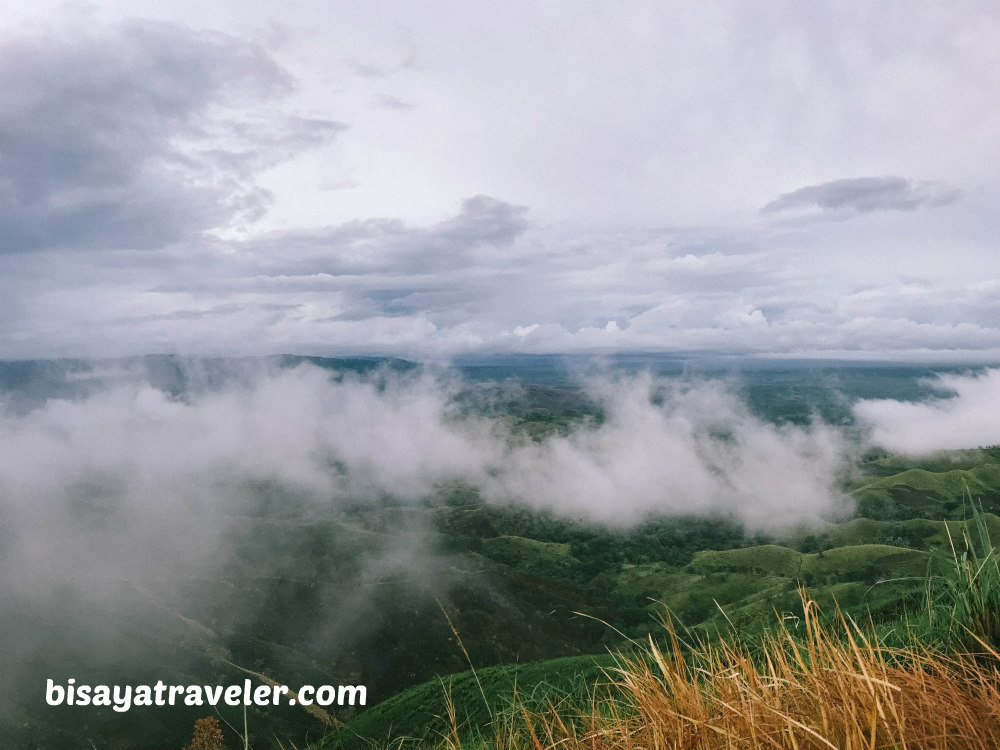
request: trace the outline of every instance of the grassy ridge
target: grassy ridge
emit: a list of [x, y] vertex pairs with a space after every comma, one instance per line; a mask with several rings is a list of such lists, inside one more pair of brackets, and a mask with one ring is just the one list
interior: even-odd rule
[[848, 578], [864, 578], [868, 570], [881, 563], [880, 568], [892, 569], [900, 575], [922, 576], [926, 569], [926, 553], [903, 547], [880, 544], [861, 544], [834, 548], [818, 553], [803, 553], [778, 545], [769, 545], [722, 551], [707, 550], [696, 554], [689, 568], [695, 572], [706, 573], [726, 571], [751, 573], [800, 579], [812, 576], [838, 575]]
[[[991, 750], [1000, 745], [1000, 686], [996, 679], [996, 651], [989, 652], [990, 664], [968, 653], [944, 655], [912, 641], [904, 648], [891, 647], [845, 618], [833, 627], [822, 622], [812, 601], [803, 598], [804, 623], [800, 631], [792, 632], [784, 621], [753, 646], [716, 638], [687, 651], [674, 631], [668, 627], [665, 647], [651, 641], [643, 654], [621, 660], [614, 685], [588, 702], [541, 712], [522, 711], [522, 720], [494, 736], [491, 748], [635, 750], [657, 747], [714, 750], [780, 748], [923, 748], [927, 750]], [[473, 746], [456, 736], [441, 744], [450, 750]]]
[[987, 511], [1000, 512], [1000, 465], [993, 454], [983, 452], [986, 462], [971, 468], [953, 468], [942, 471], [934, 471], [922, 468], [911, 468], [864, 483], [853, 490], [858, 502], [858, 515], [883, 520], [918, 518], [957, 520], [967, 517], [969, 510], [964, 501], [966, 497], [976, 497]]
[[[392, 747], [486, 748], [516, 748], [602, 750], [658, 747], [715, 749], [746, 748], [919, 748], [988, 750], [1000, 746], [1000, 684], [996, 679], [1000, 657], [1000, 564], [984, 519], [977, 513], [952, 552], [950, 571], [928, 578], [930, 589], [927, 611], [888, 630], [838, 613], [833, 619], [823, 617], [816, 601], [799, 589], [802, 616], [792, 626], [786, 616], [758, 639], [747, 640], [734, 633], [690, 641], [690, 634], [679, 635], [668, 617], [659, 637], [637, 651], [621, 652], [594, 677], [570, 690], [558, 690], [544, 679], [559, 674], [560, 665], [548, 661], [525, 671], [534, 687], [525, 700], [515, 686], [506, 686], [508, 700], [497, 700], [496, 687], [504, 685], [491, 674], [483, 681], [473, 672], [449, 679], [438, 704], [444, 706], [445, 727], [414, 742], [393, 740]], [[465, 721], [476, 720], [458, 707], [481, 698], [484, 706], [501, 706], [469, 731]], [[424, 690], [414, 689], [403, 695], [409, 705], [435, 699]], [[390, 702], [370, 717], [384, 726], [394, 709]]]
[[514, 702], [530, 711], [545, 711], [551, 703], [585, 701], [593, 684], [607, 680], [606, 672], [617, 664], [610, 654], [579, 657], [567, 657], [522, 665], [495, 666], [448, 676], [413, 687], [375, 706], [352, 720], [345, 728], [331, 733], [317, 747], [327, 750], [386, 746], [419, 748], [439, 743], [454, 732], [453, 723], [466, 738], [489, 736], [499, 730], [502, 717], [509, 718]]
[[[907, 627], [930, 643], [953, 644], [961, 641], [959, 606], [939, 606], [919, 623], [911, 614], [925, 605], [927, 581], [947, 575], [951, 550], [978, 536], [1000, 539], [1000, 516], [974, 511], [969, 496], [1000, 497], [1000, 468], [989, 451], [963, 451], [954, 460], [942, 456], [907, 469], [898, 458], [876, 459], [868, 479], [858, 483], [859, 512], [876, 507], [882, 517], [858, 517], [817, 531], [799, 530], [782, 538], [725, 549], [701, 548], [679, 564], [656, 559], [605, 566], [588, 583], [595, 590], [604, 591], [615, 607], [610, 617], [628, 636], [663, 635], [653, 616], [665, 605], [690, 629], [690, 637], [706, 639], [733, 632], [766, 640], [775, 623], [793, 636], [801, 634], [812, 616], [814, 627], [836, 630], [836, 621], [819, 619], [816, 613], [843, 611], [850, 621], [867, 622], [899, 648], [906, 639]], [[360, 715], [348, 724], [348, 730], [371, 738], [373, 728], [395, 726], [401, 731], [381, 734], [383, 746], [390, 737], [415, 736], [440, 746], [476, 745], [476, 736], [492, 737], [491, 744], [518, 723], [509, 711], [514, 695], [514, 682], [501, 667], [478, 671], [488, 698], [486, 702], [471, 672], [419, 685]], [[558, 542], [558, 535], [536, 540], [529, 534], [500, 534], [483, 541], [480, 550], [491, 560], [538, 579], [580, 580], [590, 560], [574, 542]], [[556, 715], [537, 703], [537, 690], [546, 690], [582, 662], [559, 660], [520, 666], [517, 696], [530, 696], [526, 710], [544, 731], [556, 731], [545, 717]], [[448, 685], [459, 732], [447, 733]], [[571, 732], [558, 731], [548, 739], [574, 744], [579, 721]], [[811, 603], [804, 606], [798, 586], [808, 583]], [[991, 598], [979, 608], [978, 618], [990, 619]], [[565, 689], [551, 689], [554, 704], [567, 697]], [[607, 679], [591, 672], [591, 686]], [[486, 704], [501, 709], [491, 720]], [[947, 674], [948, 666], [940, 663], [932, 668]], [[881, 477], [888, 467], [903, 469]], [[428, 723], [428, 708], [437, 718]], [[534, 743], [522, 734], [517, 741]], [[596, 742], [593, 747], [618, 746]]]

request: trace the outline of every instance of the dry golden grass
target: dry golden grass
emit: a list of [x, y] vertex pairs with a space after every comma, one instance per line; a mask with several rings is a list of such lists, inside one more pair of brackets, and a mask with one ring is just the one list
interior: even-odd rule
[[[652, 639], [641, 656], [622, 657], [603, 693], [596, 690], [585, 707], [554, 706], [542, 714], [521, 710], [517, 720], [503, 722], [491, 744], [498, 748], [580, 750], [702, 750], [782, 748], [850, 750], [901, 749], [995, 750], [1000, 747], [1000, 656], [983, 644], [984, 654], [942, 654], [926, 648], [914, 638], [909, 648], [887, 648], [845, 617], [836, 629], [822, 626], [814, 603], [804, 599], [805, 616], [797, 633], [781, 627], [752, 649], [721, 640], [701, 644], [686, 655], [673, 628], [665, 622], [669, 648], [659, 648]], [[450, 748], [461, 747], [457, 729], [443, 743]]]
[[185, 750], [224, 750], [224, 739], [221, 728], [217, 719], [213, 717], [207, 717], [196, 720], [194, 727], [194, 732], [192, 740]]

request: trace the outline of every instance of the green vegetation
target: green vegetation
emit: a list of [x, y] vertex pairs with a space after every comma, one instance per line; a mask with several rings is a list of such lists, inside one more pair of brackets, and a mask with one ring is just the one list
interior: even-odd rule
[[[799, 587], [805, 584], [825, 627], [836, 625], [836, 612], [873, 628], [886, 642], [904, 646], [913, 639], [937, 648], [1000, 643], [1000, 568], [990, 540], [1000, 538], [1000, 517], [982, 508], [994, 508], [1000, 493], [1000, 468], [996, 451], [961, 451], [909, 463], [900, 457], [875, 457], [861, 468], [866, 476], [856, 483], [859, 516], [823, 528], [796, 530], [776, 539], [749, 535], [721, 521], [713, 531], [688, 518], [652, 522], [625, 535], [539, 516], [528, 519], [509, 509], [467, 508], [481, 523], [482, 538], [468, 546], [538, 588], [572, 585], [579, 595], [575, 609], [605, 620], [596, 656], [544, 661], [517, 667], [516, 687], [510, 669], [472, 660], [478, 669], [427, 681], [367, 711], [327, 738], [326, 747], [352, 747], [349, 738], [366, 737], [385, 747], [390, 739], [415, 738], [413, 746], [476, 746], [510, 738], [513, 724], [525, 728], [518, 711], [542, 723], [560, 707], [585, 705], [581, 698], [609, 681], [607, 649], [632, 654], [650, 637], [664, 634], [658, 619], [667, 607], [674, 622], [682, 623], [685, 644], [736, 636], [748, 643], [764, 637], [780, 622], [794, 636], [807, 618]], [[467, 647], [480, 634], [458, 628]], [[874, 518], [859, 515], [872, 507], [881, 510]], [[539, 691], [554, 705], [539, 704]], [[689, 542], [672, 547], [667, 538]]]
[[[485, 741], [503, 722], [510, 719], [514, 706], [532, 711], [545, 711], [551, 704], [566, 703], [587, 699], [595, 683], [607, 680], [607, 671], [615, 666], [617, 660], [609, 654], [591, 656], [558, 658], [524, 665], [495, 666], [442, 677], [411, 688], [361, 714], [344, 729], [331, 733], [317, 746], [326, 750], [384, 745], [402, 739], [416, 747], [438, 742], [449, 733], [453, 721], [465, 732]], [[456, 712], [453, 718], [449, 716], [449, 710]]]
[[[384, 747], [394, 738], [414, 737], [413, 747], [444, 743], [451, 726], [449, 700], [461, 741], [489, 738], [496, 727], [515, 721], [514, 705], [545, 714], [547, 702], [576, 701], [606, 679], [612, 652], [629, 652], [663, 633], [659, 618], [668, 607], [687, 644], [719, 636], [760, 639], [780, 621], [794, 634], [804, 621], [800, 584], [829, 618], [839, 609], [858, 622], [871, 622], [890, 643], [902, 644], [912, 632], [939, 648], [969, 641], [967, 627], [995, 644], [1000, 634], [997, 561], [985, 539], [999, 539], [1000, 456], [994, 451], [966, 451], [909, 464], [899, 457], [873, 456], [853, 485], [858, 516], [824, 527], [792, 530], [780, 536], [748, 532], [729, 518], [656, 518], [629, 529], [614, 529], [520, 508], [488, 505], [474, 489], [457, 483], [439, 487], [419, 504], [385, 499], [322, 511], [285, 488], [264, 481], [248, 485], [230, 535], [229, 560], [222, 579], [147, 583], [107, 636], [132, 644], [129, 653], [97, 652], [89, 662], [67, 644], [31, 658], [26, 669], [64, 679], [75, 674], [100, 675], [110, 683], [161, 679], [219, 685], [243, 680], [242, 666], [283, 684], [366, 684], [371, 706], [331, 712], [342, 725], [330, 727], [297, 707], [248, 714], [249, 746], [268, 747], [276, 735], [300, 746], [360, 748], [362, 737]], [[0, 729], [27, 748], [77, 744], [81, 725], [97, 746], [177, 747], [189, 738], [198, 711], [157, 712], [123, 735], [108, 712], [81, 709], [50, 711], [44, 729], [28, 729], [33, 708], [27, 698]], [[243, 716], [223, 714], [223, 730], [230, 744], [237, 742]], [[422, 544], [412, 556], [395, 557], [415, 529]]]
[[[1000, 511], [1000, 467], [995, 456], [988, 452], [982, 452], [985, 463], [966, 469], [955, 468], [939, 471], [917, 468], [912, 468], [868, 482], [854, 490], [858, 501], [858, 515], [880, 520], [923, 518], [956, 520], [967, 517], [970, 509], [964, 501], [967, 496], [975, 497], [984, 509], [995, 513]], [[969, 452], [963, 452], [960, 462], [967, 463]]]
[[[650, 636], [660, 649], [665, 633], [660, 619], [668, 609], [685, 651], [718, 638], [761, 644], [780, 622], [792, 636], [802, 636], [808, 616], [799, 590], [804, 585], [821, 613], [816, 623], [837, 629], [837, 612], [871, 627], [886, 644], [902, 646], [914, 636], [933, 649], [1000, 643], [1000, 572], [991, 540], [1000, 540], [1000, 449], [977, 449], [918, 459], [872, 454], [844, 486], [856, 500], [854, 518], [778, 534], [748, 530], [728, 516], [654, 518], [623, 530], [512, 506], [491, 505], [459, 481], [438, 486], [417, 501], [394, 498], [319, 505], [272, 481], [247, 482], [232, 518], [219, 518], [226, 530], [223, 568], [210, 579], [197, 570], [178, 580], [138, 580], [98, 622], [80, 622], [100, 637], [81, 645], [48, 638], [44, 630], [10, 682], [27, 685], [40, 673], [61, 681], [81, 674], [113, 684], [165, 681], [224, 685], [243, 680], [247, 669], [285, 685], [365, 684], [370, 706], [332, 710], [333, 726], [295, 706], [247, 713], [249, 747], [269, 747], [278, 736], [286, 746], [336, 748], [387, 746], [404, 737], [414, 746], [487, 743], [528, 715], [550, 714], [552, 707], [587, 703], [617, 665], [610, 653], [649, 657]], [[107, 711], [77, 708], [48, 711], [39, 727], [37, 691], [9, 699], [13, 708], [0, 721], [0, 735], [25, 748], [69, 746], [177, 748], [187, 741], [203, 709], [134, 713], [126, 723]], [[506, 421], [525, 442], [599, 424], [603, 414], [573, 389], [489, 387], [495, 397], [487, 417]], [[781, 399], [780, 422], [805, 419], [813, 406], [807, 397], [790, 392]], [[237, 745], [244, 721], [241, 711], [222, 711], [219, 719], [229, 747]], [[469, 388], [469, 411], [483, 396]], [[81, 502], [81, 523], [95, 521]], [[784, 393], [785, 381], [774, 381], [773, 393]], [[63, 605], [60, 615], [72, 619], [71, 605]]]

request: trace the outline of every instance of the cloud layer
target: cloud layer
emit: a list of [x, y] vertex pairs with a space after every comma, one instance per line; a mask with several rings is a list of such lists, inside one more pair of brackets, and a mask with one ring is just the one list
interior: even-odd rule
[[0, 136], [4, 156], [0, 169], [0, 253], [45, 249], [156, 249], [198, 236], [203, 231], [259, 219], [269, 202], [269, 193], [252, 182], [253, 173], [306, 147], [326, 142], [344, 126], [330, 120], [289, 118], [277, 123], [256, 123], [246, 106], [262, 107], [292, 92], [293, 80], [262, 47], [219, 32], [194, 32], [179, 25], [132, 20], [110, 29], [75, 29], [73, 35], [52, 34], [0, 44]]
[[249, 482], [270, 482], [326, 506], [390, 495], [406, 500], [423, 498], [444, 482], [458, 481], [477, 487], [489, 502], [524, 504], [566, 516], [626, 525], [653, 515], [728, 513], [759, 529], [813, 521], [845, 510], [845, 499], [833, 488], [845, 454], [839, 435], [829, 427], [779, 427], [762, 423], [719, 384], [681, 384], [644, 377], [594, 380], [587, 389], [606, 414], [606, 420], [536, 442], [510, 429], [509, 422], [459, 414], [453, 400], [460, 383], [449, 375], [412, 374], [333, 378], [327, 372], [304, 364], [291, 371], [251, 371], [225, 386], [174, 397], [132, 376], [111, 373], [109, 384], [75, 400], [50, 400], [28, 412], [6, 410], [0, 422], [0, 504], [5, 519], [3, 569], [31, 574], [11, 582], [12, 592], [23, 586], [44, 588], [70, 578], [82, 593], [114, 584], [118, 575], [138, 578], [211, 564]]
[[[476, 488], [487, 503], [526, 505], [566, 517], [624, 527], [654, 516], [724, 514], [757, 529], [775, 529], [837, 517], [850, 510], [850, 501], [836, 488], [857, 448], [830, 425], [774, 425], [755, 417], [724, 383], [609, 374], [585, 381], [585, 394], [604, 414], [600, 421], [583, 421], [567, 434], [554, 433], [535, 441], [502, 420], [467, 413], [469, 393], [454, 373], [424, 371], [335, 376], [311, 365], [275, 370], [257, 363], [233, 370], [221, 382], [192, 363], [186, 371], [187, 391], [176, 396], [152, 386], [139, 371], [96, 371], [76, 398], [51, 399], [31, 407], [11, 401], [0, 413], [0, 510], [5, 520], [0, 540], [0, 578], [11, 599], [41, 602], [73, 595], [93, 601], [115, 596], [125, 581], [180, 580], [225, 565], [228, 540], [243, 513], [253, 512], [254, 487], [268, 487], [272, 501], [330, 510], [391, 496], [402, 502], [421, 501], [454, 481]], [[972, 375], [945, 375], [934, 382], [948, 396], [920, 403], [885, 400], [859, 401], [854, 412], [876, 446], [912, 453], [1000, 444], [995, 415], [1000, 404], [1000, 369]], [[419, 555], [421, 534], [410, 540]]]
[[868, 400], [859, 402], [855, 407], [855, 414], [870, 426], [872, 442], [891, 451], [920, 454], [941, 450], [1000, 445], [1000, 424], [997, 419], [1000, 409], [1000, 369], [991, 369], [977, 374], [967, 375], [940, 375], [932, 383], [943, 394], [939, 399], [923, 402], [907, 402], [892, 400]]
[[[186, 395], [172, 395], [153, 387], [136, 371], [103, 371], [73, 383], [83, 391], [75, 399], [50, 399], [32, 409], [12, 402], [0, 411], [0, 584], [5, 594], [0, 616], [16, 638], [3, 657], [12, 676], [51, 651], [68, 613], [74, 613], [74, 648], [91, 650], [97, 661], [112, 644], [102, 623], [113, 617], [128, 620], [152, 605], [191, 611], [205, 581], [221, 587], [231, 580], [252, 579], [251, 600], [281, 576], [296, 575], [296, 525], [302, 519], [328, 519], [346, 537], [343, 546], [328, 551], [351, 576], [316, 599], [325, 610], [318, 630], [305, 635], [334, 653], [369, 628], [377, 582], [388, 576], [413, 577], [412, 587], [435, 586], [448, 565], [421, 513], [405, 514], [405, 526], [372, 540], [348, 509], [385, 500], [422, 505], [443, 484], [473, 486], [486, 502], [534, 507], [565, 517], [623, 527], [653, 516], [721, 513], [767, 530], [845, 513], [849, 503], [834, 487], [844, 457], [839, 435], [827, 427], [777, 428], [754, 419], [737, 399], [716, 385], [673, 385], [648, 378], [593, 381], [588, 389], [607, 415], [603, 423], [584, 424], [568, 436], [554, 435], [538, 443], [511, 428], [511, 422], [460, 413], [453, 399], [462, 384], [451, 375], [380, 373], [331, 379], [329, 372], [304, 364], [283, 372], [251, 366], [220, 386], [192, 368]], [[237, 601], [211, 627], [250, 626], [261, 613]], [[282, 540], [273, 548], [265, 541], [272, 532]], [[251, 527], [263, 536], [248, 538]]]
[[987, 2], [969, 9], [861, 7], [834, 14], [783, 1], [750, 11], [737, 3], [712, 6], [638, 2], [614, 14], [600, 2], [480, 8], [435, 3], [373, 15], [365, 3], [304, 1], [277, 11], [265, 4], [206, 3], [183, 11], [162, 2], [110, 0], [88, 8], [43, 0], [11, 11], [0, 46], [0, 355], [5, 357], [106, 356], [163, 352], [202, 354], [363, 353], [435, 358], [470, 352], [513, 351], [717, 350], [784, 356], [1000, 360], [996, 226], [999, 93], [995, 78], [1000, 12]]

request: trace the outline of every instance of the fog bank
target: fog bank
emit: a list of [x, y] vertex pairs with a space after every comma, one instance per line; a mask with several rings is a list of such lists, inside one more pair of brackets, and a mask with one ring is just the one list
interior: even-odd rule
[[890, 451], [917, 454], [1000, 444], [1000, 369], [992, 369], [969, 375], [948, 374], [937, 376], [932, 382], [941, 393], [940, 397], [929, 401], [909, 402], [889, 399], [863, 400], [856, 404], [854, 409], [856, 417], [871, 429], [871, 441]]
[[[324, 504], [389, 494], [403, 499], [423, 497], [441, 482], [458, 480], [476, 486], [491, 503], [517, 502], [575, 517], [626, 525], [656, 514], [728, 512], [753, 525], [773, 526], [813, 519], [841, 510], [843, 500], [831, 487], [843, 464], [845, 445], [838, 431], [824, 425], [778, 427], [753, 416], [742, 402], [718, 382], [682, 382], [645, 376], [601, 377], [584, 382], [585, 392], [604, 412], [604, 420], [586, 420], [566, 435], [556, 433], [535, 442], [516, 430], [510, 422], [460, 412], [453, 399], [462, 383], [450, 374], [424, 372], [334, 376], [316, 366], [262, 371], [222, 387], [176, 398], [134, 378], [114, 379], [105, 389], [76, 400], [51, 400], [24, 414], [5, 413], [0, 423], [0, 496], [17, 529], [35, 528], [34, 540], [113, 533], [121, 545], [143, 545], [182, 530], [185, 548], [206, 545], [202, 520], [229, 512], [242, 482], [272, 480], [308, 493]], [[114, 525], [78, 523], [87, 513], [114, 514]], [[201, 519], [194, 534], [187, 519]]]

